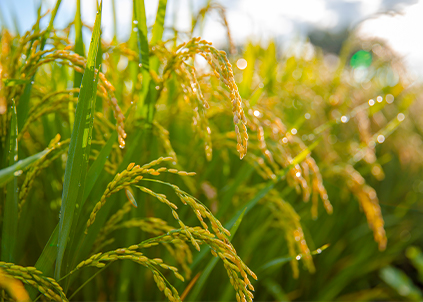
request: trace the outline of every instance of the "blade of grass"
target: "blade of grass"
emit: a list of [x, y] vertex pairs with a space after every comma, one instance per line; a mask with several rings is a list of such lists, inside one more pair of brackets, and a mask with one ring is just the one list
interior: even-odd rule
[[[207, 281], [209, 276], [220, 258], [217, 257], [213, 257], [209, 262], [196, 283], [193, 288], [193, 290], [189, 296], [189, 301], [197, 301], [202, 290]], [[239, 227], [245, 214], [246, 208], [245, 208], [237, 218], [236, 221], [230, 230], [231, 236], [230, 235], [229, 241], [231, 241]]]
[[33, 163], [47, 155], [52, 149], [48, 148], [44, 150], [29, 157], [24, 159], [17, 162], [11, 166], [8, 167], [1, 170], [0, 171], [0, 187], [6, 184], [13, 179], [15, 173], [19, 173], [24, 170], [30, 167]]
[[[81, 178], [84, 183], [84, 187], [79, 191], [76, 200], [75, 214], [76, 212], [74, 226], [71, 230], [69, 237], [69, 246], [67, 256], [64, 261], [66, 265], [66, 272], [69, 268], [69, 264], [71, 264], [77, 253], [73, 251], [79, 248], [74, 246], [75, 234], [79, 234], [82, 239], [78, 242], [83, 242], [83, 236], [81, 232], [77, 232], [77, 226], [80, 210], [84, 203], [85, 199], [83, 198], [85, 189], [87, 168], [88, 164], [89, 152], [92, 134], [93, 124], [93, 120], [95, 108], [96, 97], [96, 90], [98, 83], [99, 77], [98, 73], [94, 80], [95, 80], [94, 88], [92, 93], [91, 100], [90, 116], [92, 117], [91, 122], [89, 126], [89, 131], [86, 150], [84, 156], [86, 159], [86, 166], [82, 173]], [[69, 283], [69, 278], [68, 283], [65, 289], [66, 291]], [[86, 135], [84, 130], [84, 136]], [[82, 201], [79, 204], [78, 201]]]
[[[8, 262], [14, 262], [16, 242], [18, 238], [18, 189], [17, 178], [18, 174], [14, 174], [13, 180], [7, 184], [6, 200], [4, 210], [3, 227], [1, 245], [1, 260]], [[12, 113], [10, 130], [9, 149], [9, 163], [11, 166], [16, 163], [18, 156], [18, 146], [17, 137], [18, 133], [17, 124], [17, 115], [15, 102], [12, 98], [12, 104], [11, 113]]]
[[[102, 149], [94, 162], [90, 167], [87, 174], [83, 200], [82, 199], [81, 208], [87, 199], [100, 175], [104, 168], [104, 165], [112, 149], [113, 144], [117, 139], [117, 133], [115, 132], [109, 139], [106, 144]], [[42, 252], [35, 265], [36, 268], [43, 272], [43, 274], [50, 277], [53, 273], [54, 264], [57, 256], [58, 225], [57, 224]], [[35, 299], [36, 292], [29, 291], [32, 299]]]
[[93, 113], [96, 97], [96, 82], [99, 80], [95, 78], [95, 66], [97, 53], [99, 44], [101, 20], [101, 5], [100, 5], [95, 22], [87, 60], [86, 68], [84, 73], [76, 110], [74, 127], [72, 132], [65, 172], [62, 198], [61, 213], [59, 223], [59, 229], [57, 259], [55, 269], [55, 278], [59, 279], [61, 274], [62, 264], [65, 251], [69, 238], [73, 221], [77, 221], [82, 197], [84, 189], [91, 142], [91, 136], [94, 116]]
[[[294, 257], [288, 255], [286, 256], [277, 258], [270, 261], [261, 266], [258, 270], [258, 272], [261, 272], [266, 270], [270, 268], [278, 268], [284, 264], [294, 259]], [[320, 254], [323, 250], [326, 250], [329, 246], [329, 244], [326, 244], [321, 247], [311, 252], [312, 255], [316, 255]], [[300, 257], [304, 255], [300, 254], [295, 257], [301, 256]]]
[[[76, 0], [76, 10], [74, 23], [75, 35], [75, 53], [76, 53], [83, 57], [85, 56], [83, 39], [82, 36], [82, 31], [81, 8], [81, 0]], [[83, 74], [75, 70], [74, 69], [74, 79], [73, 88], [79, 88], [81, 84]], [[75, 114], [74, 107], [74, 103], [69, 101], [69, 112], [68, 110], [69, 118], [69, 122], [72, 128], [74, 121]], [[74, 95], [76, 97], [79, 95], [75, 92]]]
[[238, 188], [241, 184], [246, 182], [246, 181], [251, 175], [254, 170], [254, 167], [246, 164], [241, 167], [232, 183], [227, 186], [225, 186], [222, 190], [223, 195], [221, 201], [222, 206], [220, 207], [216, 216], [219, 218], [221, 216], [226, 213], [231, 204], [232, 197], [234, 196]]
[[84, 195], [82, 206], [84, 202], [88, 197], [96, 182], [100, 174], [103, 170], [103, 168], [107, 160], [112, 149], [113, 145], [117, 140], [117, 132], [114, 132], [109, 139], [106, 144], [101, 150], [96, 159], [90, 167], [88, 172], [85, 186]]
[[145, 117], [148, 115], [148, 110], [150, 102], [147, 94], [148, 94], [151, 78], [150, 73], [149, 51], [149, 47], [147, 37], [147, 27], [145, 11], [144, 0], [136, 0], [133, 2], [134, 8], [134, 21], [136, 32], [138, 33], [138, 37], [137, 42], [138, 42], [139, 60], [139, 65], [141, 72], [143, 81], [142, 82], [142, 89], [140, 99], [137, 110], [137, 115]]
[[[165, 15], [166, 13], [167, 0], [160, 0], [159, 3], [156, 18], [155, 23], [152, 30], [152, 37], [150, 43], [152, 46], [155, 45], [161, 41], [163, 36]], [[150, 68], [156, 72], [158, 71], [158, 69], [160, 62], [158, 57], [154, 56], [151, 60], [151, 64]]]

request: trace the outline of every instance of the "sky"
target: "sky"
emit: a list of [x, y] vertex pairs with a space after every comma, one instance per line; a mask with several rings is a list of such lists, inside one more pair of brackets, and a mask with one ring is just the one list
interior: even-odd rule
[[[233, 39], [236, 44], [241, 45], [250, 39], [264, 44], [271, 39], [287, 44], [291, 41], [301, 39], [312, 29], [338, 31], [346, 27], [357, 28], [361, 35], [369, 37], [377, 37], [385, 39], [391, 47], [401, 55], [411, 70], [423, 79], [423, 39], [418, 38], [423, 25], [423, 2], [416, 0], [262, 0], [238, 0], [224, 1], [216, 1], [226, 7], [227, 18]], [[12, 19], [16, 16], [20, 33], [30, 29], [35, 20], [36, 10], [40, 0], [0, 0], [0, 9], [1, 17], [8, 28], [14, 28]], [[166, 20], [165, 26], [175, 26], [180, 30], [190, 31], [191, 24], [191, 12], [199, 10], [204, 4], [206, 0], [168, 0], [167, 15], [172, 17]], [[129, 35], [131, 30], [132, 10], [132, 0], [116, 0], [116, 6], [118, 21], [118, 37], [124, 41]], [[201, 34], [203, 38], [212, 42], [218, 47], [226, 44], [226, 29], [222, 26], [217, 14], [212, 14], [207, 18], [204, 30]], [[73, 20], [75, 12], [75, 0], [63, 0], [57, 16], [55, 26], [59, 28], [64, 26]], [[112, 22], [112, 9], [111, 0], [104, 0], [103, 7], [103, 19], [102, 23], [104, 38], [111, 39], [113, 35]], [[82, 20], [90, 25], [94, 23], [96, 7], [96, 0], [82, 0]], [[158, 4], [158, 0], [145, 0], [147, 20], [148, 25], [153, 25]], [[55, 0], [42, 0], [44, 10], [54, 7]], [[85, 39], [89, 41], [90, 32], [85, 31]]]

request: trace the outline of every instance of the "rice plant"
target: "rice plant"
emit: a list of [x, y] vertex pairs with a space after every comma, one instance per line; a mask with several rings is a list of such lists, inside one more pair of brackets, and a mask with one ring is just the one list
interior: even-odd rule
[[[165, 27], [167, 0], [160, 0], [154, 25], [148, 29], [143, 1], [134, 1], [131, 37], [126, 41], [107, 41], [101, 38], [102, 2], [99, 3], [94, 26], [82, 24], [78, 0], [75, 20], [64, 28], [53, 28], [60, 1], [45, 15], [40, 14], [32, 29], [21, 36], [3, 27], [0, 34], [0, 120], [1, 126], [0, 173], [2, 221], [0, 279], [3, 300], [167, 300], [171, 301], [226, 300], [324, 300], [421, 299], [417, 274], [405, 274], [404, 263], [410, 263], [421, 273], [421, 229], [416, 227], [421, 216], [422, 158], [420, 85], [409, 76], [397, 55], [381, 41], [363, 41], [351, 34], [338, 58], [308, 44], [281, 53], [274, 42], [265, 47], [250, 43], [237, 51], [232, 41], [223, 6], [212, 1], [192, 17], [192, 33], [183, 33]], [[228, 51], [221, 50], [194, 34], [206, 15], [216, 10], [227, 29]], [[89, 46], [83, 44], [82, 30], [86, 26], [92, 34]], [[357, 52], [371, 58], [370, 65], [359, 60]], [[46, 29], [39, 26], [42, 18], [50, 20]]]

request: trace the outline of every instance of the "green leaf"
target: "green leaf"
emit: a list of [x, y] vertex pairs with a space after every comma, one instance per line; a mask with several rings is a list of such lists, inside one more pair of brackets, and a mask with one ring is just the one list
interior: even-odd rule
[[144, 0], [136, 0], [133, 2], [134, 6], [134, 10], [135, 18], [134, 22], [136, 30], [138, 34], [139, 59], [142, 66], [140, 67], [144, 70], [149, 72], [150, 67], [149, 66], [149, 49], [147, 37], [147, 33], [148, 33], [146, 16], [145, 11]]
[[[84, 46], [82, 34], [82, 30], [81, 9], [81, 0], [76, 0], [76, 11], [74, 23], [75, 33], [75, 53], [76, 53], [83, 57], [85, 56]], [[81, 83], [83, 74], [75, 70], [74, 71], [74, 77], [73, 88], [80, 88]], [[69, 112], [68, 110], [70, 124], [72, 125], [74, 121], [75, 116], [74, 103], [69, 101]], [[75, 97], [77, 97], [77, 93], [74, 93]]]
[[[160, 0], [159, 3], [156, 18], [156, 20], [152, 30], [152, 37], [150, 43], [151, 45], [155, 45], [161, 41], [163, 36], [164, 27], [164, 23], [166, 11], [167, 0]], [[157, 72], [160, 64], [159, 58], [155, 55], [151, 60], [151, 64], [150, 68], [156, 72]]]
[[10, 166], [1, 170], [0, 171], [0, 187], [4, 185], [14, 178], [14, 174], [16, 173], [20, 174], [21, 172], [22, 171], [30, 167], [33, 163], [47, 155], [52, 149], [48, 148], [23, 160], [21, 160]]
[[[18, 191], [17, 176], [19, 176], [14, 173], [13, 180], [7, 184], [6, 200], [4, 210], [3, 225], [1, 245], [1, 260], [8, 262], [14, 262], [16, 242], [18, 238]], [[12, 167], [17, 162], [18, 156], [18, 145], [17, 138], [18, 134], [17, 123], [17, 115], [15, 102], [12, 98], [12, 108], [11, 113], [12, 113], [10, 130], [9, 147], [9, 163]]]
[[407, 248], [406, 253], [407, 258], [409, 258], [411, 262], [418, 272], [420, 281], [423, 282], [423, 254], [421, 250], [416, 246], [411, 246]]
[[113, 145], [117, 140], [117, 132], [114, 132], [109, 139], [106, 144], [101, 150], [96, 159], [90, 167], [88, 172], [85, 186], [83, 202], [87, 199], [97, 180], [100, 174], [103, 170], [105, 164], [109, 156], [112, 149]]
[[[114, 132], [100, 152], [93, 164], [89, 168], [86, 179], [86, 184], [84, 192], [84, 197], [82, 201], [81, 206], [83, 206], [94, 186], [104, 168], [104, 164], [106, 161], [112, 149], [113, 144], [117, 139], [117, 134], [118, 133]], [[36, 268], [43, 272], [44, 275], [49, 276], [53, 275], [53, 269], [57, 254], [58, 231], [59, 229], [58, 224], [57, 224], [35, 265]], [[30, 291], [31, 298], [34, 299], [36, 292]]]
[[400, 296], [406, 297], [410, 301], [420, 301], [423, 297], [421, 292], [416, 285], [414, 285], [412, 281], [404, 272], [397, 268], [390, 266], [382, 268], [379, 275], [381, 279], [385, 281], [388, 285], [397, 291]]
[[[290, 261], [294, 259], [295, 258], [289, 255], [287, 255], [283, 257], [279, 257], [268, 262], [261, 266], [258, 270], [258, 272], [260, 272], [270, 268], [277, 268]], [[321, 254], [321, 252], [328, 248], [330, 246], [327, 244], [311, 252], [312, 255], [316, 255]], [[297, 255], [300, 256], [304, 256], [301, 254]]]
[[95, 104], [98, 75], [96, 80], [95, 76], [96, 58], [99, 44], [101, 20], [101, 3], [96, 17], [85, 70], [79, 95], [72, 134], [69, 148], [68, 159], [66, 165], [62, 197], [61, 213], [59, 223], [59, 229], [57, 259], [55, 270], [55, 278], [60, 279], [63, 258], [73, 222], [77, 222], [85, 185], [85, 181], [88, 163], [94, 115], [93, 112]]
[[140, 116], [146, 117], [152, 101], [148, 96], [151, 78], [150, 74], [149, 47], [147, 37], [147, 27], [145, 11], [144, 0], [134, 0], [134, 12], [135, 16], [134, 20], [135, 28], [138, 34], [138, 39], [137, 40], [138, 44], [139, 56], [139, 64], [142, 75], [142, 89], [137, 111], [137, 115]]

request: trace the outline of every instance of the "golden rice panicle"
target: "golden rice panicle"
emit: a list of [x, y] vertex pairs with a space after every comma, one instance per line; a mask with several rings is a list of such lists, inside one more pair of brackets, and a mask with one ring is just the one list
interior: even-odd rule
[[49, 277], [44, 276], [42, 272], [38, 270], [34, 267], [25, 267], [13, 264], [13, 263], [0, 262], [0, 268], [11, 277], [31, 286], [38, 290], [42, 294], [48, 299], [52, 301], [68, 301], [60, 285], [53, 279]]
[[[66, 49], [58, 50], [53, 48], [48, 50], [35, 52], [28, 60], [32, 59], [35, 64], [25, 64], [22, 72], [26, 73], [26, 77], [29, 78], [34, 75], [39, 66], [52, 62], [57, 62], [70, 67], [76, 71], [83, 73], [83, 72], [86, 67], [86, 59], [83, 57]], [[125, 144], [126, 133], [124, 129], [124, 120], [125, 118], [118, 104], [118, 102], [114, 94], [115, 87], [106, 79], [105, 75], [96, 69], [95, 72], [99, 74], [99, 94], [108, 102], [112, 109], [116, 122], [116, 130], [118, 134], [119, 147], [124, 148]], [[49, 52], [50, 54], [44, 55]], [[25, 69], [27, 66], [28, 70]]]
[[276, 190], [272, 190], [265, 204], [275, 211], [273, 212], [277, 221], [277, 225], [281, 227], [284, 231], [288, 245], [289, 253], [292, 258], [291, 263], [294, 278], [297, 278], [299, 274], [298, 265], [298, 260], [302, 259], [305, 265], [310, 272], [314, 272], [315, 269], [309, 248], [305, 239], [300, 221], [300, 217], [291, 205], [281, 199]]
[[363, 158], [366, 162], [371, 164], [375, 162], [376, 160], [375, 148], [371, 146], [369, 146], [369, 142], [372, 140], [371, 127], [370, 119], [366, 110], [359, 110], [356, 114], [355, 118], [357, 122], [358, 130], [361, 141], [367, 146], [368, 146], [365, 150], [364, 158]]
[[318, 213], [318, 196], [320, 195], [325, 209], [328, 214], [332, 214], [333, 210], [333, 207], [330, 202], [326, 189], [325, 189], [320, 171], [315, 161], [311, 156], [306, 156], [305, 162], [308, 166], [311, 173], [312, 181], [312, 189], [313, 187], [312, 196], [312, 207], [311, 211], [313, 219], [317, 219]]
[[155, 120], [153, 122], [154, 129], [153, 130], [158, 136], [161, 140], [163, 144], [163, 146], [167, 154], [171, 157], [172, 157], [175, 162], [177, 162], [177, 157], [175, 152], [171, 144], [169, 137], [169, 131], [166, 129]]
[[32, 166], [26, 174], [25, 179], [20, 189], [19, 196], [19, 216], [25, 203], [29, 192], [34, 182], [35, 178], [39, 175], [42, 170], [46, 168], [55, 160], [64, 154], [67, 150], [68, 144], [69, 146], [70, 139], [61, 142], [57, 141], [60, 140], [60, 135], [57, 135], [49, 144], [49, 148], [55, 152], [53, 156], [49, 157], [46, 156], [39, 160]]
[[[247, 120], [242, 107], [242, 100], [239, 94], [237, 85], [236, 85], [233, 73], [232, 67], [224, 51], [219, 51], [212, 47], [210, 43], [199, 38], [192, 38], [189, 42], [181, 44], [177, 48], [175, 61], [181, 63], [188, 59], [193, 57], [194, 54], [199, 54], [205, 58], [218, 78], [228, 87], [232, 106], [233, 118], [237, 135], [237, 151], [239, 152], [241, 160], [246, 155], [247, 151], [248, 135], [246, 126]], [[170, 66], [166, 66], [165, 70], [170, 70]], [[172, 66], [173, 68], [176, 63], [173, 63]]]
[[142, 170], [139, 166], [135, 166], [131, 163], [128, 167], [130, 169], [125, 169], [120, 173], [116, 174], [114, 178], [107, 186], [107, 187], [99, 201], [96, 204], [93, 209], [87, 222], [87, 225], [85, 231], [86, 235], [89, 227], [94, 223], [96, 216], [97, 212], [104, 206], [108, 197], [122, 189], [126, 188], [142, 179], [140, 172]]
[[[163, 263], [163, 260], [159, 258], [151, 259], [147, 257], [142, 253], [137, 251], [141, 246], [139, 245], [134, 245], [128, 248], [120, 248], [108, 252], [93, 254], [90, 258], [79, 263], [70, 273], [71, 274], [82, 268], [90, 266], [92, 267], [103, 268], [108, 263], [114, 262], [118, 260], [129, 260], [144, 266], [152, 272], [154, 280], [160, 291], [164, 291], [166, 297], [171, 301], [180, 301], [179, 295], [175, 288], [165, 279], [158, 269], [159, 268], [165, 269], [173, 272], [173, 273], [178, 279], [183, 278], [178, 272], [178, 268]], [[154, 244], [150, 244], [151, 247]]]
[[1, 288], [5, 289], [11, 298], [16, 301], [21, 302], [30, 301], [29, 295], [28, 294], [23, 285], [19, 280], [14, 278], [5, 272], [1, 269], [0, 270], [0, 288]]
[[[187, 227], [190, 234], [199, 244], [208, 244], [211, 248], [211, 253], [215, 256], [220, 258], [223, 262], [231, 283], [238, 294], [240, 298], [248, 299], [250, 302], [253, 297], [252, 291], [254, 291], [254, 288], [249, 280], [248, 275], [257, 280], [257, 276], [246, 266], [237, 254], [236, 251], [229, 241], [217, 238], [207, 230], [197, 227]], [[187, 232], [182, 228], [168, 233], [162, 238], [158, 237], [148, 240], [150, 244], [160, 242], [165, 239], [170, 242], [174, 238], [178, 238], [186, 241], [191, 240]], [[147, 245], [145, 244], [139, 244], [140, 248]]]
[[384, 227], [384, 222], [381, 211], [378, 198], [376, 193], [374, 189], [367, 185], [366, 186], [365, 180], [358, 171], [356, 171], [351, 165], [347, 165], [343, 173], [347, 178], [347, 184], [352, 193], [356, 196], [366, 216], [369, 226], [372, 230], [374, 234], [374, 238], [378, 245], [380, 251], [385, 250], [387, 241], [386, 233]]
[[[167, 222], [161, 219], [155, 217], [141, 218], [135, 218], [125, 221], [120, 224], [115, 226], [113, 230], [124, 228], [140, 228], [144, 232], [157, 236], [162, 236], [171, 231], [175, 230], [175, 228], [167, 224]], [[192, 262], [192, 254], [190, 249], [188, 245], [185, 241], [175, 239], [168, 243], [162, 242], [163, 244], [169, 252], [181, 266], [184, 271], [187, 278], [190, 279], [191, 271], [188, 264]], [[164, 236], [161, 240], [165, 241]], [[173, 246], [172, 248], [171, 243]]]
[[125, 203], [123, 207], [110, 217], [103, 227], [101, 228], [93, 245], [93, 250], [98, 250], [98, 248], [106, 239], [107, 235], [109, 235], [114, 229], [119, 222], [123, 219], [124, 215], [130, 211], [133, 207], [130, 201], [129, 201]]
[[250, 153], [248, 157], [246, 159], [255, 169], [258, 174], [264, 179], [276, 179], [276, 176], [270, 167], [266, 164], [264, 159], [261, 157], [256, 156], [254, 153]]

